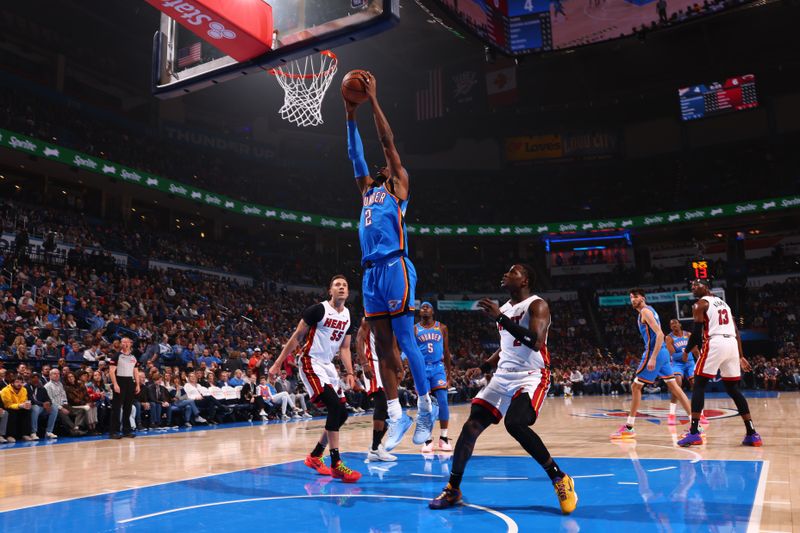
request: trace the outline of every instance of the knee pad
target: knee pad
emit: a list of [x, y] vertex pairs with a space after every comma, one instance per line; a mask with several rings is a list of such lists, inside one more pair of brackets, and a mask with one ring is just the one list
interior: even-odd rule
[[338, 426], [337, 430], [341, 428], [347, 420], [349, 416], [347, 409], [345, 404], [340, 402], [339, 405], [339, 417]]
[[465, 427], [472, 422], [478, 424], [484, 428], [497, 423], [500, 421], [486, 408], [477, 404], [472, 404], [469, 418], [465, 423]]
[[527, 394], [522, 394], [513, 400], [505, 416], [504, 421], [505, 428], [513, 435], [515, 429], [526, 428], [534, 424], [537, 417], [536, 413]]
[[388, 407], [386, 395], [383, 390], [379, 390], [373, 395], [374, 405], [373, 419], [383, 421], [388, 418]]
[[439, 421], [449, 421], [449, 410], [447, 390], [445, 389], [439, 389], [433, 392], [439, 408]]
[[327, 417], [325, 427], [326, 430], [331, 431], [338, 431], [340, 426], [339, 422], [340, 416], [340, 403], [339, 398], [335, 391], [327, 384], [316, 400], [325, 406], [327, 411]]

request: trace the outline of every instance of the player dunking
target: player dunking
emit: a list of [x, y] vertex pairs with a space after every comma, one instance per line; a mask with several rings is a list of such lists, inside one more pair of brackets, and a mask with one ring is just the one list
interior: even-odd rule
[[693, 306], [693, 331], [684, 352], [689, 352], [696, 347], [702, 347], [701, 354], [696, 366], [691, 409], [691, 430], [685, 437], [678, 441], [678, 445], [683, 447], [704, 444], [699, 428], [700, 419], [704, 404], [705, 387], [709, 380], [715, 378], [719, 370], [727, 393], [733, 400], [744, 422], [747, 434], [741, 444], [748, 446], [762, 447], [762, 439], [755, 429], [749, 410], [749, 404], [738, 387], [741, 375], [741, 369], [750, 370], [750, 365], [744, 357], [740, 335], [730, 308], [725, 302], [711, 293], [708, 279], [694, 279], [691, 286], [692, 293], [698, 300]]
[[362, 286], [364, 309], [375, 339], [381, 374], [387, 398], [389, 426], [385, 447], [389, 451], [398, 444], [410, 425], [408, 417], [404, 417], [398, 398], [398, 376], [402, 368], [400, 359], [393, 349], [393, 334], [402, 352], [406, 353], [418, 396], [418, 417], [413, 442], [419, 445], [429, 440], [432, 431], [434, 414], [425, 372], [424, 359], [417, 346], [413, 331], [416, 271], [408, 256], [408, 238], [404, 219], [409, 196], [409, 177], [395, 146], [393, 133], [378, 102], [375, 77], [367, 73], [364, 81], [373, 112], [376, 128], [384, 153], [386, 165], [374, 176], [370, 176], [364, 156], [362, 143], [355, 120], [357, 105], [345, 100], [348, 138], [348, 155], [353, 163], [356, 182], [361, 196], [362, 208], [359, 226], [359, 234], [364, 272]]
[[466, 465], [471, 456], [478, 437], [490, 425], [498, 423], [505, 415], [505, 426], [510, 435], [540, 464], [552, 481], [563, 513], [570, 514], [576, 507], [578, 499], [572, 479], [558, 467], [540, 438], [530, 427], [536, 422], [539, 410], [548, 392], [550, 381], [550, 357], [546, 346], [551, 319], [548, 303], [530, 292], [535, 278], [532, 267], [516, 263], [503, 277], [501, 286], [509, 291], [510, 299], [500, 309], [493, 300], [483, 299], [479, 303], [482, 309], [497, 322], [500, 335], [500, 348], [478, 369], [469, 369], [467, 377], [473, 377], [479, 370], [488, 373], [496, 364], [497, 368], [488, 386], [484, 387], [473, 401], [470, 414], [456, 443], [449, 482], [440, 495], [429, 502], [430, 509], [445, 509], [461, 502], [462, 494], [460, 487]]
[[370, 330], [368, 322], [364, 319], [359, 328], [356, 339], [357, 356], [363, 368], [365, 376], [368, 380], [367, 385], [367, 395], [374, 400], [373, 421], [373, 440], [367, 455], [367, 462], [377, 461], [392, 462], [397, 460], [396, 456], [388, 453], [381, 442], [386, 432], [386, 421], [388, 414], [387, 400], [379, 370], [379, 363], [375, 347], [375, 340], [374, 335]]
[[[328, 290], [330, 299], [311, 306], [304, 311], [295, 331], [268, 372], [273, 376], [279, 373], [284, 360], [296, 350], [302, 340], [306, 338], [299, 361], [299, 374], [313, 402], [327, 409], [327, 418], [324, 431], [314, 450], [305, 458], [305, 464], [323, 475], [330, 475], [347, 483], [357, 482], [361, 474], [348, 468], [339, 457], [339, 430], [348, 418], [344, 394], [333, 358], [338, 352], [346, 371], [345, 380], [351, 389], [355, 383], [350, 349], [351, 337], [354, 330], [349, 311], [344, 305], [350, 293], [347, 281], [343, 275], [336, 275], [331, 280]], [[330, 445], [330, 467], [324, 464], [323, 455], [326, 445]]]
[[[418, 346], [425, 358], [426, 373], [430, 389], [437, 401], [439, 409], [440, 436], [438, 447], [440, 451], [453, 451], [448, 438], [449, 412], [447, 389], [452, 369], [452, 364], [449, 349], [448, 327], [434, 319], [433, 305], [427, 301], [420, 304], [420, 321], [415, 326], [415, 334]], [[433, 451], [433, 439], [427, 441], [421, 449], [422, 453], [429, 453]]]
[[[697, 352], [696, 348], [690, 353], [686, 353], [684, 350], [688, 342], [690, 334], [682, 329], [681, 322], [677, 319], [670, 320], [670, 332], [665, 338], [666, 347], [671, 356], [671, 364], [676, 382], [681, 389], [683, 384], [683, 379], [689, 380], [689, 389], [693, 384], [695, 365], [695, 361], [694, 357]], [[671, 395], [668, 421], [668, 425], [678, 425], [676, 414], [677, 406], [677, 396]]]
[[622, 425], [617, 431], [611, 434], [611, 439], [630, 439], [636, 437], [634, 426], [638, 409], [641, 402], [643, 388], [645, 384], [653, 384], [657, 378], [662, 378], [673, 396], [677, 398], [686, 412], [690, 412], [689, 400], [675, 381], [675, 377], [670, 362], [670, 355], [664, 343], [664, 336], [658, 314], [652, 306], [647, 305], [645, 291], [639, 287], [629, 290], [630, 299], [633, 309], [637, 311], [637, 325], [643, 338], [645, 346], [641, 361], [637, 369], [635, 378], [631, 386], [632, 399], [630, 412], [626, 424]]

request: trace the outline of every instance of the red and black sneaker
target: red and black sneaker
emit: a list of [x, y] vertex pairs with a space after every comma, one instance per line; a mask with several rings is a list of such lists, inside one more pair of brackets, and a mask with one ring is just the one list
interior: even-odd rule
[[304, 460], [304, 464], [310, 468], [316, 470], [318, 474], [323, 475], [331, 475], [331, 470], [324, 462], [323, 457], [317, 457], [312, 455], [308, 455]]
[[436, 510], [445, 509], [460, 504], [462, 501], [462, 493], [460, 489], [454, 488], [449, 483], [443, 490], [441, 494], [429, 502], [429, 508]]
[[361, 473], [350, 469], [340, 460], [337, 464], [330, 469], [331, 476], [336, 479], [341, 479], [345, 483], [356, 483], [361, 477]]

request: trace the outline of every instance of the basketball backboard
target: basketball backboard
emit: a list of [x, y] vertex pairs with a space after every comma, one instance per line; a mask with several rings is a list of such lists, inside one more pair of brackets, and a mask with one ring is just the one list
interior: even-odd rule
[[[680, 321], [693, 321], [692, 305], [698, 300], [690, 291], [685, 293], [676, 293], [675, 296], [676, 315]], [[725, 292], [723, 288], [717, 287], [711, 289], [712, 294], [725, 301]]]
[[154, 36], [152, 91], [159, 98], [170, 98], [191, 92], [238, 77], [278, 66], [290, 60], [366, 38], [391, 28], [399, 21], [399, 0], [267, 0], [272, 9], [275, 39], [271, 50], [253, 59], [243, 62], [236, 61], [162, 13], [160, 27]]

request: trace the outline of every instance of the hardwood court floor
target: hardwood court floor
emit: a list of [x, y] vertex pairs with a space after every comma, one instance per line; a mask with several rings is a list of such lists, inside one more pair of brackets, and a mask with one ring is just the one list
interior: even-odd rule
[[[207, 430], [158, 432], [134, 439], [66, 439], [56, 444], [32, 444], [0, 447], [0, 512], [35, 506], [71, 499], [261, 467], [302, 459], [314, 445], [325, 422], [317, 419], [299, 422], [228, 426]], [[608, 436], [623, 420], [629, 397], [593, 397], [547, 399], [535, 428], [556, 457], [583, 458], [654, 459], [698, 461], [765, 461], [759, 473], [753, 518], [760, 518], [760, 525], [751, 523], [752, 531], [800, 531], [800, 428], [796, 421], [800, 398], [797, 393], [783, 393], [769, 397], [749, 397], [753, 419], [766, 444], [761, 448], [746, 448], [739, 445], [744, 432], [740, 418], [732, 411], [733, 404], [725, 396], [709, 398], [706, 407], [710, 421], [707, 446], [680, 449], [673, 443], [686, 426], [671, 427], [666, 424], [667, 400], [645, 398], [637, 424], [636, 446], [611, 444]], [[518, 456], [525, 455], [500, 424], [487, 430], [477, 443], [475, 454], [487, 456]], [[342, 432], [340, 449], [344, 452], [363, 452], [371, 440], [371, 417], [352, 416]], [[464, 405], [451, 408], [451, 437], [455, 440], [470, 408]], [[409, 435], [396, 452], [416, 454]], [[352, 469], [367, 470], [359, 460], [349, 460]], [[530, 471], [534, 473], [536, 464], [530, 463]]]

